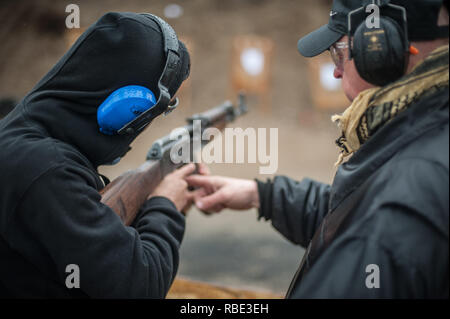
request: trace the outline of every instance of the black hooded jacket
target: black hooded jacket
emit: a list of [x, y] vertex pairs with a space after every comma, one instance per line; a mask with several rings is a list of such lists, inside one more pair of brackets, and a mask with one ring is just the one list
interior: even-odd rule
[[[157, 84], [165, 64], [165, 57], [162, 34], [157, 24], [145, 16], [133, 13], [108, 13], [88, 29], [54, 67], [0, 124], [0, 277], [0, 295], [7, 297], [109, 297], [118, 298], [165, 297], [177, 271], [179, 255], [178, 251], [184, 232], [184, 218], [169, 200], [161, 197], [148, 200], [141, 209], [132, 227], [126, 227], [112, 210], [101, 203], [98, 191], [104, 187], [96, 168], [126, 154], [135, 136], [104, 135], [99, 132], [96, 117], [97, 108], [114, 90], [127, 85], [142, 85], [158, 94]], [[189, 73], [189, 55], [181, 43], [181, 64], [177, 78], [168, 91], [173, 95]], [[80, 272], [80, 288], [66, 288], [66, 280], [71, 273], [65, 268], [72, 264], [78, 265]]]
[[272, 221], [272, 225], [292, 242], [308, 248], [302, 264], [293, 281], [287, 297], [292, 298], [449, 298], [449, 100], [448, 87], [440, 92], [420, 100], [395, 118], [378, 131], [345, 163], [338, 170], [331, 186], [308, 179], [299, 182], [280, 176], [266, 183], [258, 182], [261, 201], [260, 217]]

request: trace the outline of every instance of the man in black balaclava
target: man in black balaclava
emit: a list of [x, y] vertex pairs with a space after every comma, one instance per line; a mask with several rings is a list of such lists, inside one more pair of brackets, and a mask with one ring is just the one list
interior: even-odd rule
[[[182, 174], [178, 171], [170, 177], [170, 184], [164, 179], [157, 191], [141, 208], [132, 227], [126, 227], [112, 210], [100, 202], [99, 190], [105, 187], [97, 172], [97, 167], [124, 156], [136, 135], [105, 135], [99, 132], [96, 115], [98, 106], [114, 91], [128, 85], [141, 85], [155, 92], [166, 61], [163, 38], [160, 28], [153, 20], [144, 15], [131, 13], [108, 13], [88, 29], [54, 67], [0, 124], [0, 177], [2, 184], [0, 195], [0, 297], [40, 297], [161, 298], [165, 297], [177, 271], [179, 258], [178, 251], [184, 233], [185, 219], [180, 212], [189, 201], [185, 182], [180, 176], [194, 171], [193, 165], [186, 166]], [[190, 64], [189, 53], [180, 41], [180, 67], [174, 84], [168, 89], [172, 97], [189, 74]], [[79, 269], [79, 288], [67, 284], [67, 278]]]

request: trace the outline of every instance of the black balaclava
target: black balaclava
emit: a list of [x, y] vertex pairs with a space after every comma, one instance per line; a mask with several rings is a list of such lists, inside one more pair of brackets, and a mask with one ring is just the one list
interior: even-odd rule
[[[121, 87], [129, 85], [138, 85], [150, 88], [158, 98], [159, 93], [157, 84], [165, 65], [166, 60], [163, 43], [163, 37], [159, 27], [154, 21], [142, 14], [130, 13], [108, 13], [101, 18], [85, 32], [52, 69], [24, 99], [19, 107], [23, 107], [29, 120], [46, 130], [50, 136], [76, 147], [96, 167], [111, 162], [115, 159], [122, 156], [130, 149], [129, 145], [139, 134], [122, 136], [118, 135], [110, 136], [100, 133], [96, 116], [98, 107], [111, 93]], [[180, 41], [180, 68], [176, 78], [169, 89], [169, 93], [173, 96], [190, 73], [190, 57], [185, 47]]]

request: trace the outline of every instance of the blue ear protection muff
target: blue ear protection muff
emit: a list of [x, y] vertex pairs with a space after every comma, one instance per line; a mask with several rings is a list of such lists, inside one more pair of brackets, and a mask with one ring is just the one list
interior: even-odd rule
[[142, 14], [156, 22], [160, 28], [164, 39], [164, 49], [166, 56], [166, 63], [163, 71], [158, 83], [159, 95], [157, 102], [153, 92], [146, 87], [135, 85], [131, 85], [119, 88], [109, 95], [99, 107], [97, 111], [97, 121], [101, 132], [108, 135], [121, 134], [134, 134], [147, 126], [155, 118], [163, 113], [168, 113], [177, 107], [178, 100], [171, 102], [171, 98], [169, 89], [178, 72], [180, 62], [179, 45], [177, 36], [172, 27], [159, 17], [151, 14]]
[[152, 107], [156, 104], [156, 99], [152, 91], [144, 87], [131, 85], [129, 86], [123, 87], [113, 92], [100, 106], [97, 111], [97, 118], [99, 126], [101, 132], [108, 135], [112, 135], [119, 131], [124, 125], [132, 121], [137, 117]]

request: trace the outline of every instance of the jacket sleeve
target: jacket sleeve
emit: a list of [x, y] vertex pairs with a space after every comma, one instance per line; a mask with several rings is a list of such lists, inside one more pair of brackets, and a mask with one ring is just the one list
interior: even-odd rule
[[46, 275], [64, 285], [67, 277], [66, 269], [67, 265], [74, 264], [80, 268], [80, 290], [92, 298], [165, 298], [177, 271], [179, 256], [178, 250], [184, 233], [185, 221], [184, 217], [168, 199], [160, 197], [150, 199], [142, 207], [134, 223], [134, 227], [126, 227], [115, 213], [107, 206], [100, 202], [101, 197], [82, 170], [75, 168], [59, 167], [48, 172], [35, 181], [24, 196], [19, 208], [10, 221], [11, 229], [22, 229], [21, 233], [10, 234], [10, 241], [15, 248]]
[[308, 179], [304, 179], [299, 182], [283, 176], [278, 176], [272, 181], [268, 180], [265, 184], [257, 180], [260, 200], [259, 218], [263, 218], [267, 220], [271, 220], [273, 226], [284, 236], [293, 243], [306, 247], [328, 210], [328, 205], [330, 189], [330, 185], [321, 183]]

